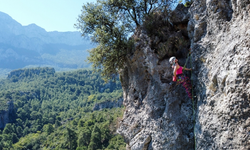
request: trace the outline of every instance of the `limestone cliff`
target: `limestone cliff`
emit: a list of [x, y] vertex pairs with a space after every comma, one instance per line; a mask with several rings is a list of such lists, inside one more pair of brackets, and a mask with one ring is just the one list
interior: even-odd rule
[[[138, 150], [156, 150], [177, 149], [181, 150], [198, 149], [250, 149], [250, 108], [249, 104], [250, 94], [249, 88], [250, 66], [250, 0], [223, 0], [219, 1], [215, 0], [195, 0], [189, 9], [179, 6], [172, 14], [171, 20], [155, 16], [154, 18], [163, 20], [159, 26], [163, 26], [157, 35], [150, 33], [146, 26], [137, 30], [133, 37], [136, 41], [134, 50], [128, 55], [125, 68], [120, 73], [120, 77], [123, 89], [124, 106], [126, 107], [122, 121], [117, 132], [124, 136], [127, 143], [127, 149]], [[190, 58], [193, 71], [191, 75], [187, 74], [191, 77], [193, 84], [194, 97], [193, 101], [189, 99], [182, 86], [178, 85], [172, 81], [172, 69], [168, 61], [169, 58], [174, 55], [179, 59], [180, 65], [184, 65], [189, 47], [192, 49]], [[195, 123], [193, 120], [193, 103], [195, 112]]]
[[[12, 98], [12, 94], [16, 93], [14, 92], [10, 92], [7, 97], [6, 99], [0, 101], [0, 129], [4, 129], [5, 125], [8, 123], [14, 123], [16, 120], [17, 116], [16, 111], [17, 113], [17, 110], [14, 104], [14, 102]], [[34, 98], [39, 99], [39, 97], [35, 92], [27, 91], [26, 92], [22, 91], [18, 91], [16, 94], [18, 93], [20, 96], [27, 95], [27, 100], [34, 99]]]
[[196, 85], [195, 92], [197, 96], [197, 102], [196, 123], [195, 130], [197, 149], [233, 149], [237, 150], [246, 149], [250, 149], [250, 86], [249, 82], [250, 72], [250, 0], [206, 0], [202, 0], [200, 1], [195, 1], [189, 11], [191, 15], [188, 26], [189, 36], [192, 42], [192, 58], [195, 69], [193, 79]]
[[13, 101], [8, 101], [7, 104], [7, 109], [5, 110], [0, 110], [0, 129], [3, 129], [7, 123], [13, 123], [15, 120], [16, 111], [14, 107]]
[[[186, 54], [190, 45], [190, 41], [187, 36], [187, 31], [185, 31], [185, 27], [187, 27], [186, 15], [184, 15], [177, 20], [169, 22], [158, 14], [154, 14], [153, 18], [155, 19], [156, 24], [145, 24], [143, 29], [138, 29], [133, 37], [136, 42], [134, 51], [128, 56], [125, 69], [120, 72], [120, 77], [123, 89], [124, 105], [126, 108], [123, 119], [117, 132], [124, 136], [127, 143], [127, 149], [137, 150], [142, 149], [154, 149], [158, 150], [173, 149], [192, 149], [194, 144], [193, 140], [192, 103], [181, 86], [172, 82], [172, 69], [168, 61], [169, 57], [176, 55], [180, 58], [179, 62], [184, 65]], [[175, 11], [175, 14], [183, 14], [183, 13]], [[184, 26], [184, 31], [182, 28], [178, 28], [178, 26]], [[180, 7], [187, 10], [184, 6], [179, 6]], [[151, 25], [154, 28], [148, 29]], [[154, 35], [161, 32], [162, 34]], [[163, 28], [155, 28], [160, 26]], [[150, 32], [152, 36], [148, 36]]]

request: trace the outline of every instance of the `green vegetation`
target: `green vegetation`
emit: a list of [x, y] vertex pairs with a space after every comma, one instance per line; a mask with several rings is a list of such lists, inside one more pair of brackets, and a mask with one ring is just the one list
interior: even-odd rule
[[119, 69], [123, 68], [126, 56], [133, 48], [133, 40], [128, 38], [130, 34], [134, 32], [135, 28], [139, 28], [142, 24], [146, 16], [150, 14], [155, 12], [168, 10], [171, 3], [176, 0], [166, 0], [162, 1], [152, 0], [144, 1], [146, 0], [140, 0], [136, 1], [132, 0], [98, 0], [97, 3], [88, 3], [82, 6], [82, 13], [79, 17], [77, 23], [75, 27], [81, 31], [83, 36], [90, 36], [92, 41], [98, 44], [98, 46], [90, 51], [90, 55], [87, 60], [93, 64], [93, 68], [97, 71], [101, 71], [104, 79], [112, 79], [117, 74]]
[[183, 5], [186, 7], [190, 7], [192, 5], [193, 1], [194, 0], [186, 0], [185, 4]]
[[193, 0], [188, 0], [182, 1], [184, 0], [179, 0], [178, 4], [179, 2], [179, 4], [182, 3], [183, 3], [185, 7], [190, 7], [193, 2]]
[[2, 131], [0, 129], [0, 150], [15, 149], [19, 150], [34, 149], [45, 149], [43, 150], [56, 149], [60, 150], [67, 149], [87, 150], [102, 149], [125, 149], [125, 143], [121, 136], [115, 134], [118, 122], [122, 116], [123, 108], [106, 109], [101, 111], [91, 111], [95, 103], [111, 100], [116, 100], [122, 96], [121, 84], [118, 81], [105, 83], [99, 74], [89, 70], [78, 70], [71, 72], [62, 72], [56, 73], [50, 68], [35, 68], [33, 69], [26, 69], [22, 71], [18, 70], [21, 74], [13, 74], [10, 78], [0, 81], [0, 94], [1, 112], [4, 112], [9, 107], [8, 101], [14, 103], [14, 109], [9, 113], [9, 117], [12, 123], [8, 123]]

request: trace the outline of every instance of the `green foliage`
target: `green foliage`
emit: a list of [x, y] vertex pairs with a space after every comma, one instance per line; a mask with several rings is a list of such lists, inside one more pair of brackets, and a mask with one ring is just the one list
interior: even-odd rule
[[66, 133], [67, 145], [68, 149], [72, 150], [76, 149], [77, 145], [77, 135], [74, 130], [73, 130], [69, 128], [67, 128]]
[[44, 125], [43, 127], [43, 131], [47, 133], [48, 135], [52, 133], [54, 130], [54, 126], [53, 128], [52, 124], [49, 123], [49, 124]]
[[0, 141], [0, 150], [3, 150], [4, 145], [2, 141]]
[[[122, 112], [123, 112], [121, 108], [116, 108], [118, 109], [105, 110], [98, 112], [92, 112], [87, 113], [78, 120], [78, 125], [72, 124], [73, 120], [65, 124], [64, 123], [65, 127], [60, 127], [56, 129], [49, 135], [45, 132], [39, 132], [35, 134], [30, 134], [20, 139], [20, 141], [14, 144], [14, 148], [20, 147], [25, 148], [29, 147], [34, 149], [34, 145], [39, 145], [45, 149], [50, 149], [55, 148], [60, 150], [63, 149], [106, 149], [104, 148], [110, 149], [115, 148], [113, 149], [125, 150], [125, 145], [124, 141], [122, 137], [118, 135], [114, 136], [110, 129], [116, 130], [115, 126], [118, 119], [122, 116]], [[91, 122], [91, 124], [87, 124], [80, 127], [79, 125], [84, 119], [87, 122]], [[34, 137], [34, 142], [30, 142], [33, 144], [28, 144], [31, 137]], [[96, 118], [105, 118], [98, 122]], [[35, 136], [40, 135], [37, 137]]]
[[[28, 134], [27, 136], [20, 138], [19, 142], [17, 142], [17, 143], [13, 145], [14, 149], [20, 150], [33, 149], [37, 149], [38, 146], [36, 145], [46, 138], [45, 136], [39, 133], [30, 133], [32, 134]], [[39, 147], [40, 149], [40, 146]]]
[[17, 126], [16, 131], [18, 137], [22, 137], [23, 133], [23, 130], [21, 126]]
[[[56, 149], [60, 150], [67, 149], [88, 149], [92, 139], [101, 148], [105, 148], [108, 146], [108, 142], [113, 136], [112, 131], [108, 128], [116, 126], [116, 121], [122, 114], [122, 109], [120, 108], [102, 111], [103, 112], [92, 112], [92, 108], [96, 102], [102, 102], [108, 100], [115, 100], [121, 97], [122, 95], [121, 85], [119, 81], [106, 83], [102, 80], [100, 74], [94, 73], [90, 70], [79, 70], [72, 72], [63, 72], [51, 74], [45, 71], [39, 74], [28, 74], [26, 77], [23, 73], [18, 76], [18, 81], [14, 82], [10, 79], [3, 80], [0, 84], [0, 100], [2, 99], [3, 104], [7, 104], [7, 101], [13, 101], [17, 116], [13, 116], [15, 122], [7, 124], [0, 135], [0, 147], [6, 149], [10, 148], [23, 150], [30, 149]], [[96, 136], [92, 135], [95, 126], [99, 128], [100, 138], [100, 143], [96, 142]]]
[[186, 7], [190, 7], [192, 5], [193, 1], [193, 0], [189, 1], [186, 1], [184, 5]]
[[[89, 3], [83, 6], [82, 15], [78, 19], [78, 24], [76, 24], [76, 27], [81, 30], [82, 34], [85, 36], [91, 35], [93, 43], [98, 43], [99, 45], [95, 48], [89, 51], [90, 55], [88, 58], [88, 61], [91, 62], [93, 67], [96, 71], [103, 70], [102, 74], [106, 79], [110, 79], [115, 77], [117, 73], [117, 69], [123, 65], [126, 53], [126, 49], [128, 44], [127, 34], [131, 28], [126, 28], [124, 24], [117, 18], [117, 13], [110, 11], [110, 7], [108, 7], [105, 3], [99, 2], [97, 4]], [[125, 24], [129, 26], [129, 23]]]
[[185, 3], [183, 0], [179, 0], [178, 4], [179, 2], [179, 4], [183, 3], [185, 7], [190, 7], [193, 2], [193, 0], [185, 0]]
[[81, 129], [78, 137], [78, 147], [85, 147], [83, 146], [87, 147], [89, 145], [91, 136], [91, 131], [88, 127], [84, 127], [86, 128]]
[[81, 31], [83, 36], [87, 37], [90, 36], [92, 41], [98, 44], [97, 47], [89, 51], [90, 55], [88, 58], [88, 60], [96, 71], [101, 71], [102, 75], [106, 81], [108, 79], [113, 79], [117, 74], [119, 69], [123, 68], [125, 62], [126, 56], [130, 51], [133, 47], [133, 40], [129, 40], [128, 37], [134, 30], [137, 27], [141, 26], [146, 16], [155, 11], [159, 8], [164, 9], [169, 9], [169, 5], [172, 1], [167, 0], [163, 1], [151, 0], [147, 1], [143, 0], [133, 1], [135, 0], [98, 0], [97, 3], [88, 3], [82, 6], [82, 13], [79, 17], [75, 26], [75, 27]]
[[3, 134], [9, 134], [13, 132], [13, 129], [11, 124], [6, 124], [6, 125], [3, 131]]
[[114, 137], [110, 140], [109, 139], [109, 144], [105, 150], [125, 150], [125, 146], [126, 146], [124, 142], [124, 140], [121, 135], [118, 135]]
[[39, 68], [34, 68], [20, 69], [9, 72], [11, 73], [8, 75], [8, 79], [9, 79], [13, 82], [17, 82], [19, 80], [23, 78], [32, 77], [37, 76], [35, 75], [43, 74], [45, 73], [49, 75], [53, 75], [55, 73], [55, 69], [54, 68], [44, 67], [43, 68], [37, 67]]
[[58, 120], [56, 120], [55, 123], [55, 128], [57, 128], [61, 126], [61, 122]]
[[91, 134], [90, 143], [88, 147], [88, 150], [93, 150], [100, 149], [101, 147], [101, 132], [97, 125], [95, 125], [93, 129]]
[[77, 147], [77, 149], [75, 150], [87, 150], [87, 147], [85, 146], [81, 146], [83, 147]]
[[16, 134], [17, 133], [12, 133], [12, 143], [14, 143], [18, 142], [19, 139], [18, 138]]

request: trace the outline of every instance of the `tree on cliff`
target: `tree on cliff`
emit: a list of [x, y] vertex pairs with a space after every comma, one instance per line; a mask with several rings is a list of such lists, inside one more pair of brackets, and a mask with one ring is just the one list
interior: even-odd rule
[[87, 37], [91, 37], [91, 41], [99, 45], [90, 51], [90, 55], [87, 60], [92, 63], [93, 68], [97, 71], [101, 71], [104, 79], [110, 79], [114, 78], [120, 68], [122, 68], [124, 64], [126, 54], [127, 54], [129, 49], [131, 49], [133, 44], [132, 40], [128, 39], [129, 34], [133, 33], [134, 29], [142, 24], [146, 16], [156, 11], [166, 11], [169, 7], [175, 0], [165, 0], [161, 1], [155, 0], [98, 0], [97, 3], [88, 3], [82, 6], [82, 14], [79, 16], [75, 27], [80, 30], [83, 36]]

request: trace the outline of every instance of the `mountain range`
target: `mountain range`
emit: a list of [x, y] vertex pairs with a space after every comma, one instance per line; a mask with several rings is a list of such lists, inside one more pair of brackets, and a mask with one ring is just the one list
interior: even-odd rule
[[89, 64], [85, 61], [88, 54], [87, 50], [95, 47], [88, 39], [82, 39], [80, 32], [56, 32], [58, 31], [48, 32], [35, 24], [31, 24], [26, 26], [23, 26], [12, 18], [6, 13], [0, 12], [0, 67], [1, 71], [0, 76], [4, 76], [12, 70], [27, 67], [47, 66], [54, 67], [57, 71], [81, 68], [88, 68]]

